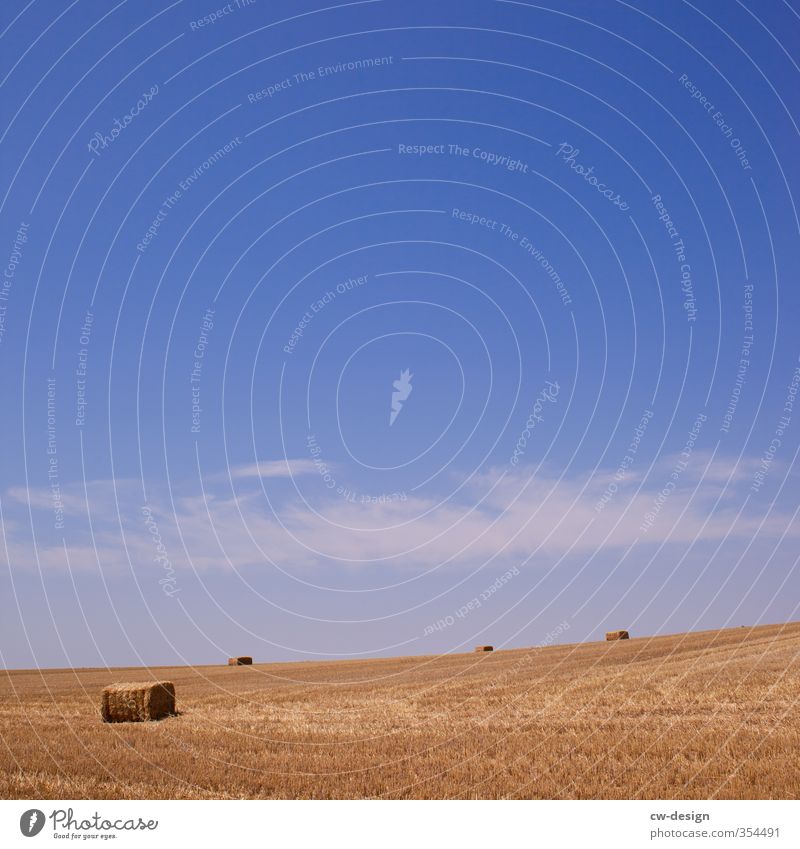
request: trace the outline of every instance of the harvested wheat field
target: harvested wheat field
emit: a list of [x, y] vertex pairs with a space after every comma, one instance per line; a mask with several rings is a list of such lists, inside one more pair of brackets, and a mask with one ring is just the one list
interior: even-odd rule
[[[800, 623], [535, 649], [363, 661], [254, 665], [246, 672], [226, 665], [192, 668], [0, 672], [0, 794], [2, 798], [684, 798], [797, 798], [800, 793]], [[102, 688], [131, 678], [174, 681], [178, 715], [157, 722], [103, 724], [99, 711]]]

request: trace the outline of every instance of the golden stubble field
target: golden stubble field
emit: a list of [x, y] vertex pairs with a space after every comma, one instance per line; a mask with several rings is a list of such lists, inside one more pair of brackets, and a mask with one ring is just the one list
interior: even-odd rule
[[[469, 654], [342, 662], [142, 669], [24, 671], [0, 672], [0, 798], [797, 798], [800, 793], [800, 623], [645, 639]], [[154, 723], [104, 724], [99, 719], [100, 689], [109, 683], [152, 679], [175, 681], [180, 715]]]

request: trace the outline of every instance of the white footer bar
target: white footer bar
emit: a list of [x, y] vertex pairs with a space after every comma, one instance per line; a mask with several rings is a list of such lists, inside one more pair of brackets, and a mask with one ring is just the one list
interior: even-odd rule
[[421, 849], [447, 845], [461, 849], [496, 847], [590, 847], [594, 849], [637, 849], [641, 847], [765, 847], [800, 847], [800, 801], [499, 801], [45, 801], [0, 801], [0, 846], [13, 846], [80, 844], [179, 848], [188, 845], [232, 847], [319, 847], [343, 845], [350, 847]]

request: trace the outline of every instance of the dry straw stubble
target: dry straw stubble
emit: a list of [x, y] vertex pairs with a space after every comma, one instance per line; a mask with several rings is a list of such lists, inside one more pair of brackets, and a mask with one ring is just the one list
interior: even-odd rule
[[[490, 657], [465, 654], [279, 664], [236, 670], [223, 665], [158, 669], [0, 670], [0, 799], [400, 798], [793, 799], [800, 797], [800, 623], [635, 639], [497, 651]], [[117, 681], [173, 680], [180, 695], [179, 715], [162, 723], [98, 723], [97, 700], [111, 673]]]

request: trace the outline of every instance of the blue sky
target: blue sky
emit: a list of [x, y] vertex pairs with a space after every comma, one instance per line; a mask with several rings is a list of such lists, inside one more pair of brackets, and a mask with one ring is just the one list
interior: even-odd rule
[[235, 652], [266, 660], [458, 651], [479, 643], [520, 646], [560, 641], [596, 639], [609, 627], [647, 634], [797, 619], [798, 304], [797, 4], [638, 3], [408, 2], [309, 3], [89, 2], [4, 3], [0, 332], [4, 410], [0, 488], [4, 545], [0, 551], [0, 650], [6, 666], [213, 662]]

